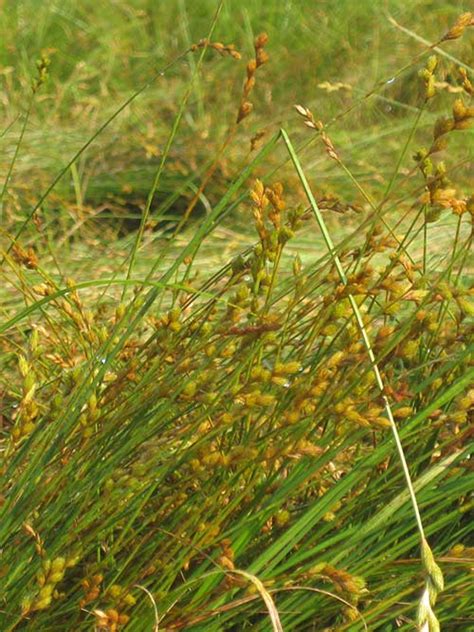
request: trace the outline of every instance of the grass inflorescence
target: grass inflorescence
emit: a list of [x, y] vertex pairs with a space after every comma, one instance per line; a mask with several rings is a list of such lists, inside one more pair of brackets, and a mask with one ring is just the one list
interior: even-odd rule
[[[472, 269], [474, 202], [465, 167], [472, 120], [472, 68], [443, 51], [468, 35], [472, 14], [457, 16], [439, 36], [390, 73], [416, 87], [409, 124], [395, 128], [387, 156], [382, 132], [362, 114], [372, 97], [383, 97], [387, 80], [357, 94], [357, 84], [327, 82], [328, 93], [346, 91], [336, 115], [287, 102], [286, 124], [268, 119], [271, 85], [265, 75], [277, 45], [264, 31], [253, 38], [249, 57], [213, 33], [227, 16], [220, 2], [208, 32], [124, 100], [72, 154], [54, 178], [42, 172], [43, 194], [24, 187], [21, 163], [34, 106], [55, 70], [47, 53], [41, 56], [2, 188], [2, 276], [0, 464], [0, 629], [5, 630], [331, 630], [468, 630], [474, 623], [472, 580], [472, 413], [474, 401]], [[169, 74], [190, 57], [191, 78], [166, 116], [164, 130], [142, 130], [148, 158], [157, 166], [145, 172], [149, 188], [143, 196], [134, 177], [95, 200], [88, 198], [87, 150], [157, 82], [174, 81]], [[212, 91], [209, 100], [222, 98], [223, 132], [208, 140], [204, 79], [216, 63], [238, 66], [234, 101]], [[352, 143], [340, 131], [356, 109], [363, 111]], [[186, 159], [181, 156], [190, 127], [197, 138]], [[139, 210], [138, 223], [128, 226], [120, 213]], [[60, 185], [70, 177], [74, 196]]]

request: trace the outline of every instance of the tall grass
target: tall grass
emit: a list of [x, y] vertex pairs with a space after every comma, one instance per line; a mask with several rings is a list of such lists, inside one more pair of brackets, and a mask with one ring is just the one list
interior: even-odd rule
[[[462, 15], [438, 38], [389, 74], [398, 80], [418, 69], [419, 97], [383, 172], [363, 160], [366, 145], [384, 148], [380, 131], [364, 122], [351, 146], [343, 143], [351, 113], [384, 94], [386, 79], [356, 94], [323, 124], [307, 106], [298, 105], [290, 136], [270, 123], [265, 136], [246, 132], [261, 102], [271, 40], [258, 35], [235, 101], [223, 109], [224, 129], [196, 169], [199, 177], [177, 177], [173, 153], [194, 94], [199, 118], [205, 117], [205, 82], [195, 84], [210, 58], [221, 54], [229, 65], [240, 56], [235, 47], [212, 36], [216, 25], [229, 19], [229, 5], [219, 4], [206, 37], [192, 44], [190, 28], [185, 29], [187, 51], [168, 67], [174, 71], [186, 54], [195, 56], [190, 80], [176, 104], [156, 169], [147, 178], [150, 188], [137, 226], [121, 239], [118, 229], [89, 226], [92, 209], [83, 201], [81, 160], [88, 149], [152, 83], [148, 80], [103, 120], [39, 195], [10, 185], [27, 144], [28, 114], [6, 169], [2, 247], [3, 304], [0, 535], [0, 630], [337, 630], [468, 630], [474, 625], [472, 567], [472, 382], [472, 245], [473, 195], [464, 190], [466, 150], [472, 116], [472, 71], [442, 55], [451, 41], [465, 38], [473, 16]], [[75, 209], [59, 186], [70, 173], [75, 187]], [[180, 199], [184, 204], [174, 225], [160, 223]], [[33, 98], [45, 86], [47, 63], [43, 56]], [[80, 252], [92, 262], [85, 277], [73, 259]], [[234, 147], [250, 137], [252, 150], [235, 154]], [[204, 211], [196, 222], [191, 211], [199, 203]], [[319, 171], [330, 178], [331, 187], [320, 182]], [[245, 28], [253, 38], [250, 10]]]

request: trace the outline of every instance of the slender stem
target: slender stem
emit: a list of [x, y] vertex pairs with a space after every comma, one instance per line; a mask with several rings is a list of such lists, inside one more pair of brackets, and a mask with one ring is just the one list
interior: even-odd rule
[[[360, 310], [353, 296], [349, 294], [348, 298], [363, 339], [379, 389], [382, 395], [385, 409], [393, 434], [405, 477], [421, 539], [425, 540], [424, 530], [407, 462], [388, 398], [379, 368], [376, 361], [368, 334], [366, 330]], [[286, 131], [281, 128], [281, 134], [311, 207], [341, 281], [344, 285], [348, 285], [348, 280], [324, 220], [305, 175], [300, 162]]]
[[411, 128], [407, 139], [398, 158], [395, 168], [393, 172], [390, 180], [384, 193], [383, 199], [380, 205], [381, 208], [389, 197], [404, 158], [411, 142], [417, 129], [422, 115], [424, 111], [424, 105], [426, 104], [426, 100], [423, 106], [418, 110], [413, 124]]
[[429, 49], [449, 60], [457, 66], [461, 66], [471, 73], [473, 72], [472, 67], [455, 57], [451, 55], [435, 44], [417, 34], [413, 31], [399, 24], [391, 15], [387, 14], [387, 18], [390, 23], [399, 30], [421, 43]]
[[32, 91], [27, 109], [21, 129], [18, 141], [16, 145], [13, 157], [10, 163], [9, 168], [0, 195], [0, 221], [3, 217], [3, 200], [7, 190], [19, 152], [26, 130], [30, 116], [34, 100], [35, 90]]
[[427, 210], [425, 206], [423, 216], [423, 249], [422, 270], [423, 276], [426, 276], [427, 268], [427, 258], [428, 236], [428, 231]]

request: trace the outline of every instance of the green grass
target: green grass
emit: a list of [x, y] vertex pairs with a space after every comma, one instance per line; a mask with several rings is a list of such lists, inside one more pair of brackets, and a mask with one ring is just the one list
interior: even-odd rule
[[[472, 227], [474, 212], [469, 169], [472, 156], [472, 59], [469, 27], [453, 40], [441, 40], [467, 5], [452, 3], [254, 2], [136, 2], [15, 2], [5, 8], [1, 32], [2, 187], [1, 300], [0, 630], [188, 630], [197, 631], [414, 630], [469, 630], [474, 625], [472, 495]], [[47, 78], [35, 69], [33, 59], [51, 57]], [[235, 45], [243, 57], [220, 52], [216, 42]], [[237, 112], [250, 100], [254, 110], [236, 125]], [[264, 30], [270, 37], [255, 53], [253, 41]], [[429, 60], [434, 51], [420, 37], [437, 46], [437, 67]], [[207, 36], [212, 44], [186, 51]], [[263, 134], [251, 151], [251, 138]], [[244, 67], [257, 54], [256, 66]]]

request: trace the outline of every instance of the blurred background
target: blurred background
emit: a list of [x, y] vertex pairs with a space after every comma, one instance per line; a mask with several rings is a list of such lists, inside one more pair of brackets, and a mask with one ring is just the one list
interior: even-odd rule
[[[438, 41], [469, 3], [459, 0], [370, 1], [278, 0], [225, 0], [216, 19], [216, 0], [131, 1], [111, 0], [52, 1], [20, 0], [2, 3], [0, 66], [0, 114], [2, 122], [0, 176], [5, 177], [15, 153], [36, 72], [35, 61], [42, 53], [50, 57], [49, 79], [36, 94], [4, 202], [3, 222], [14, 229], [65, 165], [124, 101], [151, 80], [151, 84], [95, 140], [61, 179], [42, 207], [44, 226], [59, 229], [62, 246], [71, 247], [79, 240], [73, 259], [82, 261], [84, 240], [107, 234], [109, 241], [95, 240], [96, 254], [111, 260], [110, 242], [116, 244], [137, 228], [167, 139], [181, 102], [191, 86], [191, 91], [153, 202], [152, 215], [178, 219], [199, 186], [210, 165], [216, 162], [216, 169], [196, 207], [197, 217], [208, 210], [251, 156], [251, 139], [256, 147], [262, 146], [282, 125], [289, 129], [300, 145], [305, 145], [304, 160], [320, 196], [339, 194], [348, 202], [365, 206], [355, 185], [326, 155], [320, 143], [315, 141], [292, 106], [297, 103], [310, 108], [316, 118], [330, 124], [331, 137], [353, 175], [373, 197], [382, 194], [423, 103], [423, 84], [418, 75], [427, 58], [427, 46]], [[432, 125], [439, 115], [450, 111], [456, 85], [455, 69], [472, 58], [472, 37], [445, 43], [440, 57], [438, 97], [426, 107], [418, 122], [414, 142], [422, 145], [430, 142]], [[245, 64], [252, 58], [254, 37], [261, 32], [267, 32], [269, 62], [259, 70], [252, 98], [254, 109], [223, 152], [221, 146], [235, 120], [245, 77]], [[235, 46], [242, 56], [241, 61], [208, 50], [192, 84], [199, 52], [178, 57], [193, 44], [208, 36], [214, 17], [216, 21], [212, 40]], [[278, 147], [256, 175], [274, 173], [291, 187], [291, 170], [277, 171], [287, 158]], [[236, 210], [229, 228], [237, 241], [247, 225]], [[465, 160], [456, 167], [458, 179], [467, 178], [468, 166]], [[400, 168], [406, 174], [414, 167], [408, 152]], [[168, 66], [162, 77], [155, 73]], [[456, 145], [457, 134], [449, 142]]]

